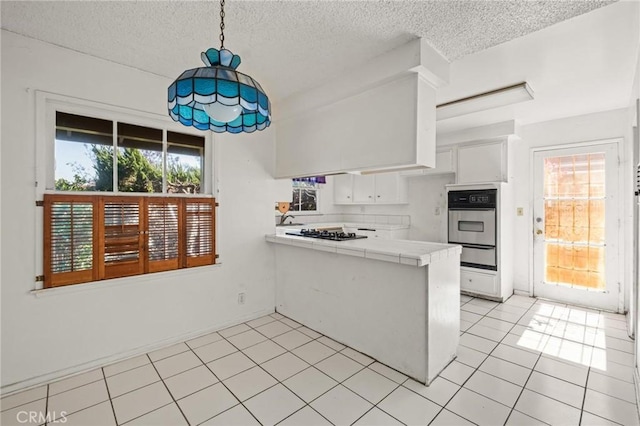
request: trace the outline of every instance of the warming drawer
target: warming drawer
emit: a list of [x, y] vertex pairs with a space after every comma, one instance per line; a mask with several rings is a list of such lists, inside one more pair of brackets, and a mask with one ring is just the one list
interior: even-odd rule
[[462, 244], [461, 265], [464, 266], [472, 267], [490, 270], [497, 270], [496, 246], [469, 245], [467, 244]]

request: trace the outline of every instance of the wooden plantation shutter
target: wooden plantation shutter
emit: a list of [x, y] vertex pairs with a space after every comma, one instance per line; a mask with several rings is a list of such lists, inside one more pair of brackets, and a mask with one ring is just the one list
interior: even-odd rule
[[186, 220], [185, 226], [186, 258], [182, 266], [188, 267], [215, 264], [215, 199], [209, 198], [200, 198], [198, 199], [184, 199], [184, 208]]
[[100, 197], [102, 226], [100, 244], [100, 257], [104, 260], [100, 264], [100, 277], [104, 279], [142, 274], [144, 270], [145, 255], [144, 250], [144, 232], [146, 228], [144, 217], [144, 197]]
[[156, 272], [177, 269], [180, 267], [180, 260], [184, 255], [184, 248], [179, 244], [180, 236], [180, 213], [181, 199], [175, 198], [149, 198], [147, 206], [147, 218], [148, 224], [147, 245], [148, 261], [147, 272]]
[[97, 221], [97, 214], [92, 197], [69, 195], [58, 196], [44, 195], [44, 263], [45, 279], [44, 284], [46, 288], [91, 281], [98, 279], [96, 266], [95, 250], [97, 243], [97, 234], [95, 225]]
[[73, 195], [44, 194], [44, 287], [46, 288], [176, 269], [215, 264], [215, 198], [194, 198], [129, 196]]

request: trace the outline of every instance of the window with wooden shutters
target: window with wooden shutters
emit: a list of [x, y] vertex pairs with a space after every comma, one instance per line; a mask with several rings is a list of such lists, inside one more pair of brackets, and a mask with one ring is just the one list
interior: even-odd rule
[[44, 194], [44, 280], [46, 288], [163, 271], [215, 264], [215, 198], [170, 198], [131, 196], [78, 195]]
[[205, 265], [210, 264], [215, 260], [214, 239], [214, 230], [215, 226], [214, 217], [215, 204], [211, 202], [211, 199], [199, 199], [195, 200], [185, 200], [186, 220], [186, 267]]
[[104, 272], [100, 275], [108, 278], [138, 275], [144, 272], [144, 224], [143, 205], [144, 199], [140, 197], [101, 197], [100, 207], [102, 219], [101, 247], [102, 251], [101, 255], [103, 262], [100, 267], [104, 267]]
[[148, 240], [147, 244], [148, 258], [148, 272], [156, 272], [180, 268], [180, 254], [181, 250], [179, 245], [180, 233], [180, 222], [179, 218], [180, 206], [180, 200], [168, 198], [169, 199], [149, 199], [147, 208], [148, 214]]
[[94, 224], [96, 223], [96, 210], [91, 196], [87, 197], [67, 195], [53, 197], [45, 195], [44, 204], [44, 214], [46, 219], [44, 225], [44, 244], [47, 249], [44, 253], [44, 269], [49, 272], [45, 274], [45, 287], [53, 287], [96, 280], [97, 272], [95, 259], [96, 235]]

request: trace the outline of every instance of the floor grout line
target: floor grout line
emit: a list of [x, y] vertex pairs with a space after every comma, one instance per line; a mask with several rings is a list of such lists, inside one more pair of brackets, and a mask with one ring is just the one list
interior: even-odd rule
[[115, 411], [115, 408], [113, 404], [113, 400], [111, 396], [111, 392], [109, 388], [105, 373], [104, 372], [104, 368], [100, 368], [103, 378], [109, 399], [109, 401], [112, 411], [114, 418], [114, 422], [115, 420], [117, 425], [117, 419]]
[[[51, 385], [47, 384], [46, 393], [45, 409], [45, 413], [49, 413], [49, 400], [50, 386]], [[47, 426], [49, 422], [47, 421], [44, 422], [45, 426]], [[114, 414], [114, 419], [115, 417], [115, 412]], [[106, 386], [106, 383], [105, 384]]]

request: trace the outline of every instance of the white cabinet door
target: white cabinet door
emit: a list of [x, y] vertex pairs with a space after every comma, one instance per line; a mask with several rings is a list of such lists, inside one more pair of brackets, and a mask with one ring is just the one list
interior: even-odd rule
[[375, 175], [375, 202], [377, 203], [388, 204], [397, 202], [399, 197], [399, 179], [401, 179], [398, 173], [384, 173]]
[[374, 203], [375, 201], [374, 192], [375, 194], [375, 179], [374, 175], [353, 175], [353, 199], [355, 203]]
[[334, 194], [334, 204], [349, 204], [353, 203], [353, 175], [349, 174], [344, 174], [340, 175], [333, 176]]
[[462, 146], [458, 147], [458, 152], [457, 183], [471, 183], [494, 182], [506, 181], [506, 167], [505, 144], [502, 142], [493, 142], [491, 143]]

